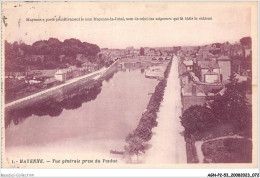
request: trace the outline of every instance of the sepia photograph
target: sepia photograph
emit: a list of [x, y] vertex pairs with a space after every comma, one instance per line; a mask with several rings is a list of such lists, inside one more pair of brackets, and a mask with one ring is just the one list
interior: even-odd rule
[[258, 95], [257, 16], [257, 2], [2, 2], [2, 45], [1, 82], [2, 86], [1, 125], [1, 168], [8, 168], [258, 168], [258, 130], [257, 99]]

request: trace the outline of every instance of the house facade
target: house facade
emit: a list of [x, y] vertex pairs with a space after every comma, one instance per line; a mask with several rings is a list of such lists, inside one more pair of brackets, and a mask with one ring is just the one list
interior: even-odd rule
[[62, 82], [66, 80], [66, 72], [63, 70], [59, 70], [55, 73], [54, 77], [56, 80], [61, 81], [62, 81]]
[[228, 82], [228, 80], [231, 74], [231, 59], [227, 56], [219, 56], [221, 57], [217, 58], [217, 62], [220, 68], [221, 80], [221, 82], [225, 82], [224, 83]]

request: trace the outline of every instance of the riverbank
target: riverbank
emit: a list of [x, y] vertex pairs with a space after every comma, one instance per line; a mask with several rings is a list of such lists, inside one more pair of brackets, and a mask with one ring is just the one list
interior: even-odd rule
[[167, 80], [167, 84], [164, 92], [164, 96], [159, 109], [157, 121], [158, 121], [158, 125], [153, 131], [153, 136], [150, 142], [151, 148], [147, 150], [147, 152], [145, 155], [145, 163], [152, 164], [156, 163], [163, 164], [167, 164], [186, 163], [187, 161], [185, 147], [185, 142], [183, 134], [184, 130], [180, 122], [181, 108], [181, 103], [180, 84], [178, 76], [178, 61], [175, 55], [172, 60], [172, 64], [170, 69], [169, 76]]
[[5, 108], [7, 108], [14, 105], [21, 103], [25, 101], [33, 99], [37, 97], [39, 97], [50, 92], [52, 92], [58, 89], [60, 89], [64, 87], [72, 84], [81, 80], [88, 79], [92, 79], [97, 80], [101, 77], [106, 77], [104, 76], [110, 73], [110, 71], [109, 70], [115, 66], [117, 62], [116, 60], [110, 67], [106, 68], [104, 67], [99, 70], [96, 71], [86, 75], [82, 76], [69, 80], [64, 83], [54, 87], [44, 90], [34, 94], [28, 96], [17, 100], [9, 103], [7, 104], [5, 104]]
[[[181, 113], [181, 107], [180, 84], [178, 78], [178, 63], [176, 55], [170, 62], [167, 67], [164, 74], [164, 78], [160, 81], [156, 87], [155, 91], [152, 95], [146, 110], [143, 114], [137, 127], [126, 139], [126, 141], [128, 144], [125, 148], [125, 154], [129, 156], [128, 163], [145, 163], [149, 164], [160, 163], [164, 164], [171, 163], [186, 163], [185, 143], [184, 138], [182, 134], [183, 128], [180, 123], [179, 117]], [[134, 156], [136, 156], [136, 160], [133, 160]]]
[[[97, 86], [90, 90], [87, 89], [88, 83], [83, 82], [76, 83], [65, 89], [70, 88], [69, 91], [60, 90], [62, 97], [51, 99], [47, 99], [45, 103], [34, 104], [34, 107], [27, 110], [21, 110], [21, 113], [17, 113], [17, 116], [23, 116], [25, 112], [33, 111], [34, 113], [29, 115], [18, 123], [14, 119], [5, 130], [5, 139], [6, 137], [5, 150], [10, 161], [13, 158], [20, 159], [35, 158], [41, 158], [64, 159], [68, 153], [73, 155], [70, 159], [78, 158], [83, 159], [117, 159], [119, 163], [126, 164], [121, 155], [110, 154], [109, 150], [120, 150], [124, 148], [125, 144], [125, 137], [136, 128], [145, 109], [151, 97], [148, 93], [153, 93], [158, 81], [145, 78], [144, 73], [138, 70], [117, 71], [111, 78], [103, 80], [93, 81], [95, 83], [102, 83], [101, 87]], [[91, 165], [85, 164], [77, 166], [86, 168]], [[53, 166], [53, 163], [47, 165], [47, 163], [41, 166], [44, 167]], [[110, 167], [114, 164], [107, 164], [106, 167]], [[68, 167], [72, 165], [67, 164], [63, 167]], [[41, 155], [37, 155], [40, 151]], [[46, 116], [45, 112], [48, 112]]]
[[[153, 134], [152, 129], [157, 126], [158, 122], [156, 121], [157, 117], [157, 113], [159, 110], [161, 102], [163, 99], [164, 91], [166, 86], [167, 80], [172, 62], [173, 61], [170, 61], [167, 66], [164, 73], [164, 77], [158, 84], [155, 88], [154, 92], [150, 98], [148, 105], [144, 113], [143, 113], [138, 125], [136, 129], [126, 137], [126, 141], [128, 144], [125, 148], [125, 154], [127, 158], [128, 156], [128, 162], [133, 163], [131, 158], [135, 155], [138, 157], [143, 153], [144, 153], [148, 146], [148, 141], [152, 139]], [[137, 158], [137, 162], [139, 161]]]

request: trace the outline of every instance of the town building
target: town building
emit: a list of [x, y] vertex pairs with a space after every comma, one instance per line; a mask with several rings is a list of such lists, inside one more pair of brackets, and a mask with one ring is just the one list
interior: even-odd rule
[[200, 80], [203, 82], [215, 83], [221, 81], [219, 80], [220, 78], [220, 68], [218, 64], [215, 60], [207, 60], [205, 61], [201, 61], [199, 66], [200, 74]]
[[227, 83], [229, 78], [231, 74], [231, 59], [227, 56], [219, 56], [221, 57], [217, 58], [217, 62], [219, 66], [220, 70], [220, 81], [226, 83]]
[[70, 66], [69, 68], [65, 69], [61, 69], [57, 71], [54, 75], [54, 77], [56, 80], [64, 82], [64, 81], [77, 77], [93, 72], [96, 70], [97, 70], [97, 64], [93, 64], [89, 62], [87, 62], [82, 64], [82, 67], [78, 68], [75, 66]]
[[192, 71], [193, 69], [193, 60], [189, 59], [190, 60], [184, 60], [183, 62], [185, 65], [188, 71]]
[[57, 71], [54, 76], [56, 80], [64, 82], [66, 79], [66, 74], [65, 70], [60, 69], [60, 70]]
[[154, 48], [150, 48], [149, 50], [145, 51], [145, 55], [148, 56], [156, 56], [156, 52]]

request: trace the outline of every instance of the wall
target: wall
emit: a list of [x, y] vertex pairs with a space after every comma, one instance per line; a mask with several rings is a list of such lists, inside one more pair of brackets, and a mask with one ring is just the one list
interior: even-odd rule
[[213, 69], [213, 73], [214, 72], [219, 74], [220, 73], [220, 69]]
[[218, 62], [222, 76], [222, 80], [224, 81], [228, 81], [229, 77], [231, 74], [231, 61], [218, 61]]
[[183, 106], [182, 110], [184, 111], [188, 108], [193, 105], [199, 105], [203, 106], [205, 103], [206, 97], [204, 96], [182, 96], [182, 102]]
[[116, 72], [117, 68], [118, 61], [116, 61], [112, 64], [111, 64], [103, 75], [103, 77], [104, 77], [112, 73]]
[[206, 73], [205, 78], [205, 82], [210, 83], [215, 83], [219, 81], [218, 76], [219, 75], [213, 74], [209, 74], [207, 75]]
[[199, 79], [203, 82], [205, 82], [205, 78], [203, 77], [205, 77], [205, 73], [209, 72], [208, 71], [208, 69], [201, 69], [201, 79]]
[[59, 81], [64, 81], [65, 79], [64, 75], [60, 74], [61, 75], [54, 75], [55, 79]]

